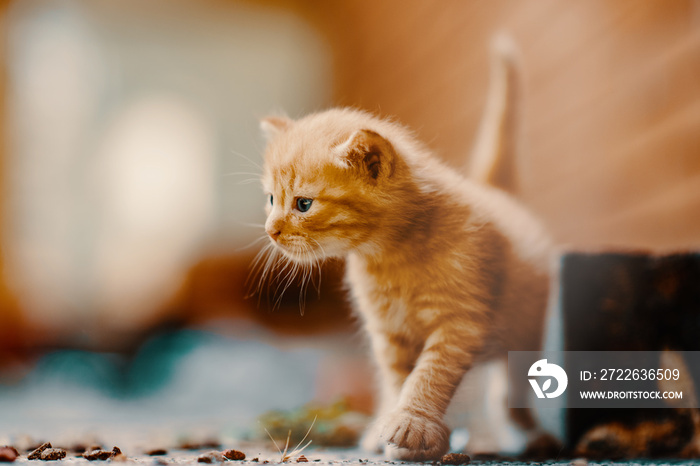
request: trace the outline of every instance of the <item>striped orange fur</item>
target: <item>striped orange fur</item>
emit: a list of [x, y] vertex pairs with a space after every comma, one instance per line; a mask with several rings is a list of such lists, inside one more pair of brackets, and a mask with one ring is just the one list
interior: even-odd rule
[[[268, 137], [262, 185], [270, 196], [266, 228], [276, 249], [294, 262], [312, 262], [321, 258], [336, 257], [347, 259], [347, 278], [355, 308], [367, 331], [378, 368], [381, 389], [378, 417], [365, 436], [362, 445], [373, 450], [385, 450], [391, 459], [426, 460], [437, 458], [448, 449], [449, 431], [442, 418], [464, 373], [478, 360], [504, 354], [508, 350], [538, 350], [549, 285], [549, 240], [539, 223], [505, 193], [467, 179], [441, 163], [400, 124], [352, 109], [332, 109], [294, 121], [279, 117], [262, 121]], [[301, 198], [313, 201], [308, 211], [302, 212], [297, 204]]]
[[[550, 281], [550, 239], [537, 221], [507, 194], [488, 185], [497, 184], [508, 191], [516, 189], [512, 159], [514, 148], [515, 50], [505, 37], [499, 37], [494, 44], [492, 82], [484, 118], [471, 159], [469, 180], [440, 162], [402, 125], [354, 109], [333, 109], [296, 120], [275, 116], [261, 121], [268, 138], [262, 184], [270, 197], [266, 227], [274, 249], [296, 264], [313, 264], [326, 257], [346, 258], [347, 279], [356, 312], [364, 324], [378, 368], [380, 387], [379, 407], [376, 419], [365, 434], [361, 445], [372, 451], [384, 450], [390, 459], [421, 461], [437, 459], [449, 448], [449, 430], [443, 420], [447, 408], [466, 371], [480, 360], [504, 356], [508, 350], [539, 350]], [[538, 448], [552, 446], [553, 438], [540, 435], [528, 410], [512, 409], [511, 418], [525, 428]], [[525, 379], [513, 388], [516, 394], [528, 389]]]

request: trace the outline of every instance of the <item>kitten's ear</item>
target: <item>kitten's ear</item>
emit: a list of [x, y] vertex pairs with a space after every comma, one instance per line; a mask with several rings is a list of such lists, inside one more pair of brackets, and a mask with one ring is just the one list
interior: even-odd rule
[[342, 166], [350, 167], [351, 166], [356, 167], [373, 180], [377, 180], [381, 178], [389, 177], [393, 174], [395, 159], [395, 152], [393, 147], [390, 142], [374, 131], [364, 129], [355, 132], [346, 140], [332, 149]]
[[266, 140], [270, 140], [289, 129], [294, 122], [286, 116], [268, 116], [260, 120], [260, 127]]

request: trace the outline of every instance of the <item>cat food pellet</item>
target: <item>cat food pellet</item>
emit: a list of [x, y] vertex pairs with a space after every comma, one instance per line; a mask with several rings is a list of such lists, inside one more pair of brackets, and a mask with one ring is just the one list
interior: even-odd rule
[[214, 451], [210, 452], [204, 453], [197, 457], [197, 462], [204, 463], [218, 463], [224, 461], [224, 457], [221, 453]]
[[114, 446], [112, 452], [112, 456], [111, 460], [114, 461], [118, 462], [122, 462], [127, 460], [127, 458], [117, 446]]
[[80, 454], [91, 451], [96, 450], [102, 450], [104, 446], [96, 444], [84, 443], [78, 442], [70, 447], [69, 451]]
[[14, 462], [19, 455], [18, 451], [14, 447], [10, 446], [4, 446], [0, 448], [0, 462]]
[[153, 462], [154, 465], [159, 466], [164, 466], [168, 464], [168, 463], [165, 459], [161, 458], [155, 458]]
[[440, 462], [443, 464], [452, 465], [461, 465], [469, 463], [471, 459], [469, 455], [457, 453], [450, 453], [443, 456]]
[[254, 462], [259, 462], [259, 458], [257, 457], [254, 458], [249, 461]]
[[41, 453], [45, 450], [49, 448], [53, 448], [50, 442], [46, 442], [41, 445], [35, 449], [28, 455], [28, 459], [31, 460], [36, 460], [41, 458]]
[[222, 453], [225, 458], [229, 460], [235, 461], [239, 461], [244, 460], [246, 456], [243, 452], [233, 449], [229, 449], [227, 450], [226, 450]]
[[167, 453], [168, 453], [166, 449], [158, 448], [146, 451], [146, 455], [151, 456], [160, 456], [167, 455]]
[[93, 461], [100, 460], [104, 461], [110, 458], [114, 455], [113, 451], [97, 449], [95, 450], [86, 451], [82, 456], [89, 461]]
[[43, 461], [50, 461], [59, 460], [65, 457], [67, 453], [66, 450], [59, 448], [45, 448], [40, 454], [40, 459]]
[[300, 455], [297, 459], [297, 463], [306, 462], [308, 462], [308, 460], [304, 455]]

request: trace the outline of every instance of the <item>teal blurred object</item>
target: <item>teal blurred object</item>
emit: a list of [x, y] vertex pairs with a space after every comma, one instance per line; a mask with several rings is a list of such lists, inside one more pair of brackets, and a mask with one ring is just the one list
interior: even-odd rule
[[93, 389], [106, 396], [125, 399], [149, 396], [166, 387], [172, 379], [180, 360], [195, 349], [215, 340], [214, 335], [190, 329], [158, 334], [146, 341], [132, 357], [115, 353], [102, 353], [77, 350], [60, 350], [49, 353], [42, 357], [23, 383], [30, 385], [51, 385], [76, 386]]
[[115, 354], [90, 352], [77, 350], [61, 350], [52, 352], [42, 357], [36, 366], [22, 383], [24, 385], [53, 385], [80, 386], [92, 388], [111, 396], [120, 396], [123, 389], [122, 376], [125, 362], [123, 357]]
[[312, 401], [316, 393], [316, 382], [323, 352], [320, 348], [300, 347], [277, 337], [273, 345], [257, 340], [234, 339], [198, 329], [179, 329], [153, 335], [132, 354], [96, 353], [77, 350], [59, 350], [44, 355], [25, 378], [13, 384], [0, 384], [0, 438], [28, 433], [34, 437], [51, 438], [66, 432], [78, 431], [110, 437], [120, 432], [127, 433], [157, 431], [171, 434], [204, 427], [209, 431], [243, 432], [250, 429], [260, 414], [273, 409], [292, 410]]
[[178, 361], [198, 347], [213, 343], [217, 338], [211, 334], [194, 330], [181, 330], [181, 331], [158, 334], [147, 341], [138, 351], [126, 368], [123, 380], [123, 386], [122, 397], [137, 397], [150, 395], [165, 387], [173, 377]]

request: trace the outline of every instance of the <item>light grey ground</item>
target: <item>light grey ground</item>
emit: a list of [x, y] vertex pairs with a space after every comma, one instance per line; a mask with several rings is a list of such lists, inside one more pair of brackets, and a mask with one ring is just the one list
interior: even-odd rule
[[[118, 368], [107, 355], [87, 353], [66, 352], [49, 355], [21, 382], [0, 387], [0, 445], [12, 445], [22, 448], [48, 440], [56, 447], [98, 444], [109, 450], [117, 445], [127, 457], [127, 464], [158, 466], [187, 464], [198, 465], [196, 457], [208, 450], [189, 451], [172, 448], [184, 438], [195, 442], [213, 438], [221, 442], [223, 449], [234, 448], [246, 454], [244, 465], [279, 464], [280, 456], [270, 441], [242, 442], [242, 438], [257, 438], [250, 435], [259, 425], [257, 417], [269, 409], [293, 410], [315, 399], [315, 382], [322, 370], [320, 362], [332, 349], [346, 355], [350, 344], [341, 345], [338, 340], [311, 348], [270, 346], [257, 340], [226, 338], [202, 332], [188, 331], [155, 339], [137, 355], [130, 374], [135, 382], [126, 393], [113, 393], [113, 378], [102, 376], [115, 373]], [[304, 453], [311, 465], [365, 464], [386, 466], [391, 463], [378, 456], [370, 456], [357, 449], [323, 449], [317, 446], [317, 439]], [[579, 462], [575, 465], [692, 465], [698, 461]], [[570, 460], [531, 463], [502, 460], [498, 461], [472, 461], [471, 464], [550, 465], [570, 465]], [[101, 466], [69, 453], [69, 457], [46, 466]], [[169, 346], [185, 348], [175, 356], [158, 352], [165, 337]], [[167, 456], [148, 457], [144, 452], [156, 448], [167, 448]], [[15, 465], [30, 463], [24, 450]], [[32, 466], [44, 466], [40, 461], [32, 461]], [[163, 379], [162, 387], [152, 382]], [[163, 375], [163, 367], [171, 369]], [[296, 463], [296, 454], [289, 463]], [[396, 462], [392, 464], [416, 464]]]
[[[202, 465], [206, 464], [197, 462], [198, 456], [211, 450], [185, 451], [173, 450], [162, 456], [148, 456], [141, 453], [130, 455], [128, 449], [123, 449], [128, 458], [124, 463], [112, 460], [91, 462], [79, 457], [67, 457], [63, 460], [43, 462], [39, 461], [28, 461], [25, 454], [16, 460], [15, 464], [25, 464], [29, 463], [33, 466], [97, 466], [104, 464], [116, 463], [153, 466], [178, 465]], [[377, 456], [369, 456], [365, 453], [356, 449], [309, 449], [302, 453], [308, 460], [310, 465], [317, 465], [321, 466], [351, 464], [374, 466], [383, 466], [395, 464], [411, 466], [426, 464], [395, 461], [387, 461]], [[629, 466], [695, 465], [700, 464], [696, 461], [682, 460], [645, 460], [589, 462], [582, 459], [538, 462], [478, 460], [474, 459], [468, 464], [483, 465], [535, 466], [539, 465], [556, 466], [608, 466], [612, 465]], [[246, 454], [246, 459], [242, 461], [226, 461], [226, 463], [254, 466], [265, 464], [280, 464], [280, 455], [277, 451], [256, 449], [251, 445], [237, 447]], [[296, 456], [286, 464], [297, 464]], [[256, 457], [258, 461], [251, 461]]]

